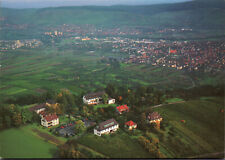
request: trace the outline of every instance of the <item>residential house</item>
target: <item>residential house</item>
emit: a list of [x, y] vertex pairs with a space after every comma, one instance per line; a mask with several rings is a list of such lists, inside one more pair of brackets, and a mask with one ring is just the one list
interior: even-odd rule
[[151, 123], [155, 123], [159, 121], [162, 121], [162, 118], [158, 112], [151, 112], [153, 113], [149, 113], [147, 117], [148, 122]]
[[108, 104], [115, 104], [115, 99], [111, 98], [108, 99]]
[[129, 107], [126, 105], [122, 105], [117, 107], [116, 108], [117, 112], [120, 114], [122, 114], [124, 112], [129, 112]]
[[99, 123], [99, 125], [94, 128], [94, 134], [98, 136], [101, 136], [103, 134], [107, 134], [115, 132], [119, 128], [119, 124], [117, 123], [115, 119], [112, 118], [112, 119], [107, 120], [103, 122]]
[[44, 111], [40, 111], [42, 112], [39, 112], [40, 117], [42, 118], [46, 116], [48, 114]]
[[59, 119], [57, 115], [55, 114], [50, 114], [42, 116], [41, 121], [41, 125], [47, 127], [49, 127], [54, 126], [59, 124]]
[[89, 105], [98, 104], [101, 102], [102, 98], [102, 96], [106, 93], [104, 92], [98, 92], [94, 93], [91, 93], [83, 96], [83, 101], [84, 103]]
[[126, 126], [129, 130], [136, 129], [137, 128], [137, 124], [131, 120], [125, 123], [125, 128]]
[[46, 105], [44, 104], [39, 104], [41, 105], [37, 105], [28, 109], [32, 112], [33, 112], [33, 111], [37, 113], [38, 114], [42, 111], [46, 110]]
[[55, 129], [55, 132], [60, 136], [65, 136], [63, 137], [70, 136], [74, 136], [75, 135], [74, 131], [75, 127], [75, 122], [71, 122], [65, 125], [63, 125]]
[[149, 113], [147, 117], [147, 122], [151, 124], [151, 123], [155, 123], [156, 124], [156, 128], [160, 128], [160, 123], [162, 120], [163, 119], [158, 112], [151, 112], [153, 113]]

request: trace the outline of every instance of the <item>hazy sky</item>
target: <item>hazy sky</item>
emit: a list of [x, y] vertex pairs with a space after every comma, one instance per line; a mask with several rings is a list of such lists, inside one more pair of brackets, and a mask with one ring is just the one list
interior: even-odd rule
[[0, 0], [0, 3], [1, 7], [16, 8], [40, 8], [47, 7], [66, 6], [75, 6], [94, 5], [106, 6], [113, 5], [145, 5], [152, 4], [167, 3], [171, 3], [187, 1], [189, 0]]

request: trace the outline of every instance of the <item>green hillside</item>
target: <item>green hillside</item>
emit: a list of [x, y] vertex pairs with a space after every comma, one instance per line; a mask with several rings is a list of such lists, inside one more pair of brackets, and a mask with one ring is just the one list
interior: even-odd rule
[[105, 26], [125, 25], [134, 26], [143, 26], [162, 27], [160, 26], [169, 27], [181, 27], [204, 28], [225, 28], [225, 2], [221, 0], [213, 0], [213, 2], [209, 0], [207, 1], [198, 0], [189, 2], [173, 4], [166, 4], [143, 6], [116, 6], [104, 7], [94, 6], [72, 7], [45, 8], [41, 9], [11, 9], [1, 8], [1, 16], [5, 18], [5, 20], [1, 22], [4, 24], [8, 23], [11, 24], [21, 24], [44, 25], [74, 24], [89, 24]]
[[[165, 149], [164, 153], [169, 157], [175, 157], [179, 158], [184, 157], [197, 157], [197, 155], [205, 155], [207, 157], [212, 157], [213, 154], [209, 153], [218, 153], [217, 158], [220, 152], [223, 152], [224, 148], [224, 113], [220, 112], [220, 109], [224, 108], [224, 102], [223, 98], [215, 97], [202, 97], [201, 99], [188, 101], [184, 103], [167, 105], [153, 109], [160, 113], [164, 119], [162, 125], [161, 130], [162, 128], [161, 134], [157, 133], [158, 134], [152, 133], [152, 135], [157, 135], [161, 141], [161, 147]], [[180, 121], [183, 120], [184, 122]]]

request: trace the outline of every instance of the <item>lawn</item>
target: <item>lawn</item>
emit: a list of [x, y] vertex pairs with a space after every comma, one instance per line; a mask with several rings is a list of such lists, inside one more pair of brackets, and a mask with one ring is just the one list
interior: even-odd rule
[[111, 158], [151, 158], [151, 155], [143, 149], [137, 141], [136, 139], [131, 139], [127, 133], [126, 133], [120, 129], [120, 130], [113, 134], [109, 135], [104, 135], [100, 137], [93, 134], [88, 134], [82, 137], [78, 140], [79, 143], [89, 147]]
[[172, 103], [176, 102], [183, 101], [183, 99], [177, 98], [170, 98], [172, 99], [167, 99], [166, 102], [168, 103]]
[[95, 111], [96, 110], [99, 108], [106, 108], [110, 106], [115, 107], [118, 105], [116, 104], [100, 104], [96, 105], [93, 106]]
[[[86, 49], [80, 50], [64, 50], [63, 53], [50, 47], [42, 49], [41, 47], [38, 51], [34, 50], [22, 50], [18, 49], [16, 53], [7, 53], [7, 56], [1, 56], [2, 60], [2, 73], [0, 76], [2, 86], [8, 86], [0, 91], [1, 96], [13, 97], [18, 95], [22, 95], [28, 93], [36, 94], [35, 89], [39, 88], [40, 89], [50, 88], [55, 89], [68, 88], [75, 94], [79, 94], [85, 92], [90, 92], [98, 88], [103, 88], [109, 83], [120, 83], [121, 85], [130, 87], [140, 85], [150, 85], [160, 88], [177, 88], [175, 87], [187, 88], [193, 86], [185, 72], [179, 71], [163, 67], [156, 67], [148, 65], [125, 64], [121, 63], [121, 68], [114, 68], [110, 65], [109, 67], [104, 63], [98, 62], [101, 60], [102, 52], [98, 51], [90, 55]], [[104, 53], [105, 58], [113, 53]]]
[[57, 148], [55, 145], [49, 143], [44, 141], [38, 137], [31, 133], [31, 131], [23, 128], [18, 129], [14, 128], [12, 129], [5, 130], [0, 132], [0, 157], [7, 158], [53, 158]]

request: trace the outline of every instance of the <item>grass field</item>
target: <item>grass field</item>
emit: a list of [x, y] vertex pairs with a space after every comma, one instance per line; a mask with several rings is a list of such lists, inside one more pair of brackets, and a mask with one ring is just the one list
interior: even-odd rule
[[[154, 108], [154, 111], [158, 111], [162, 115], [163, 119], [167, 124], [162, 132], [161, 137], [161, 147], [164, 148], [165, 155], [172, 158], [177, 157], [187, 157], [209, 153], [220, 152], [224, 150], [224, 113], [220, 112], [220, 109], [224, 108], [224, 103], [223, 98], [210, 97], [208, 98], [204, 97], [199, 100], [194, 100], [183, 103], [164, 106], [162, 107]], [[182, 123], [181, 120], [185, 120], [185, 123]], [[154, 134], [159, 136], [161, 134]]]
[[[193, 87], [193, 83], [190, 77], [185, 72], [172, 69], [146, 65], [126, 64], [121, 64], [119, 68], [114, 68], [113, 66], [100, 62], [103, 55], [106, 57], [112, 54], [111, 52], [105, 52], [103, 53], [99, 50], [92, 53], [84, 49], [82, 50], [70, 49], [62, 51], [48, 47], [34, 50], [28, 49], [19, 49], [15, 52], [9, 53], [6, 55], [1, 55], [1, 86], [0, 95], [3, 97], [12, 97], [25, 94], [38, 94], [47, 88], [57, 89], [68, 88], [74, 94], [86, 93], [94, 91], [98, 88], [103, 88], [109, 83], [117, 83], [124, 86], [133, 87], [139, 85], [149, 85], [160, 88], [188, 88]], [[203, 82], [200, 84], [205, 84], [213, 82], [215, 84], [217, 81], [217, 77], [214, 77], [209, 81], [198, 79]], [[121, 53], [117, 53], [113, 56], [119, 56], [124, 55]]]
[[34, 135], [31, 131], [24, 128], [17, 129], [13, 128], [15, 129], [10, 129], [0, 132], [0, 157], [7, 158], [52, 158], [56, 151], [56, 146], [47, 142], [44, 141], [38, 137]]
[[172, 103], [176, 102], [183, 101], [183, 99], [177, 98], [170, 98], [172, 99], [167, 99], [166, 102], [168, 103]]
[[111, 158], [131, 158], [129, 157], [136, 158], [150, 158], [151, 156], [149, 153], [144, 150], [136, 140], [137, 139], [131, 139], [124, 131], [120, 130], [115, 133], [111, 135], [108, 135], [99, 137], [93, 134], [89, 134], [85, 136], [84, 136], [78, 140], [79, 143], [87, 146]]
[[108, 108], [106, 107], [111, 106], [116, 107], [118, 105], [116, 104], [97, 104], [99, 105], [95, 105], [93, 106], [95, 111], [96, 110], [99, 108]]

